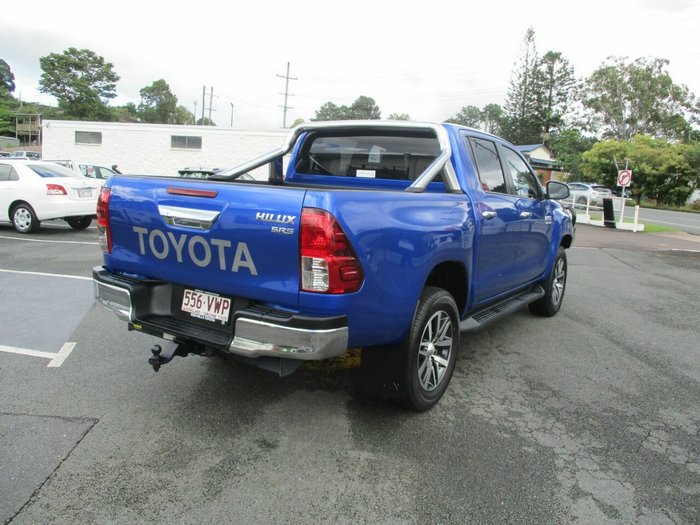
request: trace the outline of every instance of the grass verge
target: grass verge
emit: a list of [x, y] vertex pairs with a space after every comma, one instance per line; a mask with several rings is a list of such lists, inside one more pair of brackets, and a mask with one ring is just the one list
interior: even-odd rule
[[[644, 221], [639, 221], [640, 224], [644, 224], [645, 227], [642, 233], [662, 233], [677, 232], [681, 230], [668, 226], [660, 225]], [[598, 221], [602, 220], [602, 214], [591, 214], [591, 220], [594, 220]], [[630, 218], [626, 218], [624, 223], [628, 224], [632, 224], [634, 221]]]

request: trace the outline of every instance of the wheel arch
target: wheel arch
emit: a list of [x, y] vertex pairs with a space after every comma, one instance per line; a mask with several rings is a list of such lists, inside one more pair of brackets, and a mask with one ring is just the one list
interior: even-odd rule
[[560, 242], [560, 245], [566, 249], [569, 249], [571, 246], [573, 241], [573, 237], [572, 236], [567, 234], [563, 236]]
[[467, 271], [463, 263], [455, 261], [447, 261], [438, 264], [433, 268], [426, 281], [424, 286], [433, 286], [444, 289], [451, 294], [457, 306], [460, 316], [466, 308], [469, 290], [468, 285]]
[[9, 205], [6, 211], [8, 219], [11, 221], [12, 219], [12, 211], [15, 207], [19, 205], [24, 204], [31, 207], [34, 211], [34, 207], [27, 201], [22, 199], [17, 199], [12, 202]]

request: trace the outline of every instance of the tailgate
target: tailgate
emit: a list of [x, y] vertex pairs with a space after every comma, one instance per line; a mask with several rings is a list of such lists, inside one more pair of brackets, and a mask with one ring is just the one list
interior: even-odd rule
[[110, 270], [175, 283], [191, 288], [294, 308], [298, 306], [299, 282], [299, 226], [305, 189], [230, 182], [192, 181], [153, 177], [128, 177], [118, 176], [111, 179], [110, 219], [113, 244], [112, 254], [105, 255], [105, 264]]

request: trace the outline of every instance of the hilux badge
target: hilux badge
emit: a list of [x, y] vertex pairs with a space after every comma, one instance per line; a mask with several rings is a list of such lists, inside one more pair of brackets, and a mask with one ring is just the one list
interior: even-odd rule
[[296, 216], [279, 214], [261, 212], [257, 212], [255, 218], [259, 221], [271, 223], [286, 224], [294, 224], [294, 220], [296, 219]]

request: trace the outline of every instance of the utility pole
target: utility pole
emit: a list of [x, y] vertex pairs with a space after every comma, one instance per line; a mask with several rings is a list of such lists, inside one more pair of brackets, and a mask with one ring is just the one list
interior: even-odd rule
[[204, 124], [205, 110], [206, 90], [206, 86], [203, 86], [202, 103], [202, 114], [201, 121], [202, 125]]
[[213, 96], [213, 87], [211, 87], [210, 89], [210, 93], [209, 112], [209, 120], [210, 126], [212, 123], [212, 116]]
[[[203, 86], [202, 99], [202, 106], [201, 121], [202, 125], [204, 124], [205, 114], [206, 109], [210, 110], [209, 111], [209, 117], [208, 117], [210, 124], [213, 123], [212, 118], [212, 111], [216, 111], [213, 108], [213, 97], [214, 99], [213, 91], [213, 87], [210, 87], [209, 103], [209, 107], [207, 109], [206, 102], [206, 86]], [[196, 101], [195, 103], [195, 113], [196, 111]]]
[[278, 107], [283, 107], [283, 128], [286, 128], [286, 118], [288, 109], [292, 109], [294, 108], [287, 105], [288, 101], [288, 96], [295, 96], [293, 95], [289, 95], [289, 80], [299, 80], [294, 77], [290, 77], [290, 64], [288, 61], [287, 63], [286, 75], [277, 74], [277, 77], [285, 78], [285, 93], [279, 93], [284, 95], [284, 105]]
[[197, 102], [195, 99], [194, 104], [193, 122], [194, 125], [196, 125], [197, 106]]
[[230, 127], [233, 127], [233, 115], [234, 105], [231, 101], [230, 105], [231, 107], [231, 112]]

